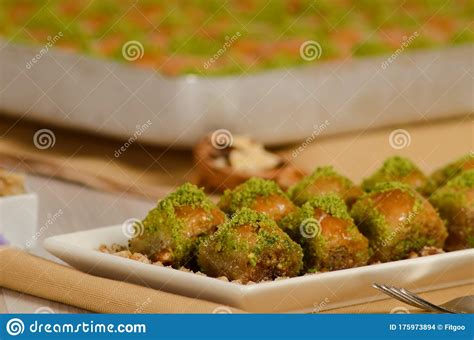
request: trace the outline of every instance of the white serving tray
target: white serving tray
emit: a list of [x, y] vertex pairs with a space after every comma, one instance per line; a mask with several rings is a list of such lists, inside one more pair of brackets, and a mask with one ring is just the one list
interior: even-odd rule
[[253, 75], [218, 77], [205, 77], [187, 76], [167, 78], [152, 70], [139, 69], [128, 64], [95, 59], [52, 49], [30, 68], [25, 67], [43, 47], [24, 47], [0, 40], [0, 110], [15, 116], [26, 117], [61, 126], [88, 130], [125, 139], [138, 134], [141, 141], [155, 144], [190, 147], [205, 134], [216, 129], [225, 128], [236, 134], [246, 134], [268, 145], [281, 144], [301, 140], [311, 135], [325, 135], [342, 132], [446, 117], [474, 112], [471, 71], [474, 49], [472, 45], [458, 46], [441, 50], [405, 51], [388, 64], [388, 56], [356, 59], [345, 61], [312, 62], [312, 66], [261, 72]]
[[204, 299], [254, 312], [274, 313], [279, 312], [309, 312], [341, 307], [381, 299], [380, 295], [376, 298], [375, 290], [370, 287], [373, 282], [385, 283], [408, 288], [417, 291], [425, 291], [474, 282], [473, 272], [466, 269], [471, 268], [474, 262], [474, 249], [464, 250], [418, 258], [306, 276], [248, 285], [241, 285], [191, 273], [144, 263], [96, 251], [100, 244], [126, 244], [127, 238], [122, 231], [122, 226], [112, 226], [51, 237], [45, 240], [44, 246], [51, 253], [77, 269], [96, 275], [119, 280], [123, 280], [182, 295]]

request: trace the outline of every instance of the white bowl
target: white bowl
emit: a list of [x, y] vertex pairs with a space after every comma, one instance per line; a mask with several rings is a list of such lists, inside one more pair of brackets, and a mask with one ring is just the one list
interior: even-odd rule
[[191, 297], [196, 297], [239, 308], [251, 312], [273, 313], [278, 312], [309, 312], [341, 307], [375, 300], [375, 290], [370, 287], [373, 282], [377, 282], [401, 286], [417, 291], [431, 290], [473, 282], [472, 273], [466, 270], [474, 261], [474, 249], [464, 250], [418, 258], [305, 276], [247, 285], [242, 285], [192, 273], [144, 263], [100, 252], [97, 250], [100, 244], [109, 245], [113, 243], [126, 244], [127, 238], [122, 231], [121, 225], [101, 228], [51, 237], [45, 240], [44, 246], [51, 253], [78, 269], [88, 273], [118, 280], [124, 280], [157, 289]]
[[16, 195], [0, 197], [0, 234], [2, 234], [9, 244], [22, 248], [35, 248], [37, 238], [36, 235], [38, 219], [38, 196], [34, 193], [28, 193], [26, 194]]

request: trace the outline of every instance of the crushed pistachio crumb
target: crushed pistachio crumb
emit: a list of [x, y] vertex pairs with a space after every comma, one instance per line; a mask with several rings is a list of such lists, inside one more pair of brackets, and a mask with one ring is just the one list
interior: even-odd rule
[[332, 194], [326, 194], [328, 195], [319, 196], [311, 199], [302, 206], [303, 211], [307, 209], [314, 212], [314, 209], [318, 208], [322, 210], [332, 216], [345, 220], [352, 220], [345, 203], [338, 195]]

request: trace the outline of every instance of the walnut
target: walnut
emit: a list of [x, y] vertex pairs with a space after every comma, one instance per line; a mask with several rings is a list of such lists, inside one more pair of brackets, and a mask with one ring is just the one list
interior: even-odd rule
[[252, 177], [258, 177], [275, 180], [283, 189], [287, 189], [305, 176], [305, 173], [296, 168], [281, 157], [265, 149], [263, 145], [245, 136], [233, 136], [232, 144], [222, 149], [214, 146], [212, 141], [211, 136], [206, 136], [201, 142], [197, 144], [193, 152], [198, 176], [197, 182], [201, 185], [205, 186], [207, 190], [223, 191], [230, 188], [230, 189]]

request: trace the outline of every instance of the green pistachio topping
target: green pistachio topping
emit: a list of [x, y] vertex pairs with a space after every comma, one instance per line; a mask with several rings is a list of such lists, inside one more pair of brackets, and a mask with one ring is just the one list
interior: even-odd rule
[[456, 207], [463, 206], [466, 201], [467, 190], [474, 188], [474, 168], [473, 170], [469, 170], [462, 173], [451, 180], [444, 186], [435, 191], [430, 198], [431, 203], [441, 211], [445, 210], [449, 207]]
[[473, 156], [469, 154], [462, 157], [456, 161], [434, 172], [431, 176], [424, 190], [426, 194], [430, 194], [447, 183], [451, 179], [452, 179], [464, 171], [467, 163], [473, 162]]
[[161, 226], [166, 225], [172, 229], [179, 229], [184, 228], [183, 221], [176, 217], [175, 210], [176, 207], [189, 206], [195, 208], [201, 208], [208, 211], [216, 205], [207, 197], [203, 190], [190, 183], [185, 183], [178, 188], [177, 190], [158, 202], [157, 206], [149, 212], [143, 222], [145, 229], [151, 232], [156, 231]]
[[330, 215], [344, 220], [352, 220], [345, 203], [340, 197], [334, 194], [327, 194], [329, 195], [319, 196], [314, 198], [303, 204], [301, 210], [304, 211], [308, 210], [309, 211], [314, 212], [314, 209], [318, 208]]
[[415, 191], [407, 184], [401, 182], [391, 181], [392, 182], [387, 182], [377, 183], [372, 191], [374, 193], [378, 193], [390, 191], [398, 189], [404, 192], [407, 192], [415, 196]]
[[[302, 258], [302, 250], [300, 246], [291, 240], [289, 236], [282, 231], [274, 221], [265, 215], [247, 208], [243, 208], [233, 215], [231, 219], [221, 225], [215, 233], [207, 239], [214, 243], [217, 251], [226, 251], [226, 252], [239, 250], [249, 252], [249, 263], [254, 265], [260, 260], [259, 257], [264, 251], [274, 247], [281, 247], [290, 253], [295, 252], [298, 256]], [[254, 228], [257, 242], [253, 246], [244, 238], [242, 238], [239, 234], [234, 232], [234, 228], [245, 225], [249, 225]], [[284, 259], [282, 264], [286, 265], [285, 261], [290, 261], [291, 259]]]
[[394, 156], [387, 159], [383, 164], [381, 168], [376, 171], [373, 175], [369, 177], [364, 180], [362, 186], [364, 190], [370, 190], [374, 187], [376, 183], [382, 182], [386, 182], [390, 181], [399, 180], [409, 175], [414, 172], [421, 172], [414, 164], [412, 161], [406, 158], [398, 156]]
[[446, 187], [464, 189], [469, 189], [474, 188], [474, 170], [468, 170], [457, 176], [451, 180], [446, 184]]
[[250, 225], [254, 227], [258, 227], [263, 224], [268, 225], [273, 225], [277, 227], [276, 223], [270, 218], [263, 214], [247, 208], [243, 208], [237, 212], [232, 217], [227, 223], [230, 227], [234, 227], [244, 225]]
[[182, 185], [174, 192], [170, 194], [163, 200], [158, 203], [158, 207], [163, 202], [169, 202], [173, 207], [184, 206], [199, 207], [208, 210], [214, 205], [210, 199], [206, 195], [204, 191], [196, 186], [188, 182]]
[[239, 185], [232, 190], [226, 190], [221, 198], [219, 205], [225, 210], [232, 212], [236, 211], [243, 207], [248, 207], [249, 209], [257, 197], [266, 197], [274, 194], [286, 197], [286, 194], [281, 189], [275, 181], [252, 177], [245, 182]]
[[352, 186], [353, 184], [349, 179], [343, 176], [336, 172], [332, 166], [326, 166], [322, 167], [319, 167], [310, 175], [304, 178], [299, 182], [293, 186], [288, 190], [288, 194], [292, 197], [297, 196], [299, 192], [303, 191], [310, 186], [320, 178], [329, 177], [335, 177], [340, 179], [344, 184], [344, 186], [348, 188]]

